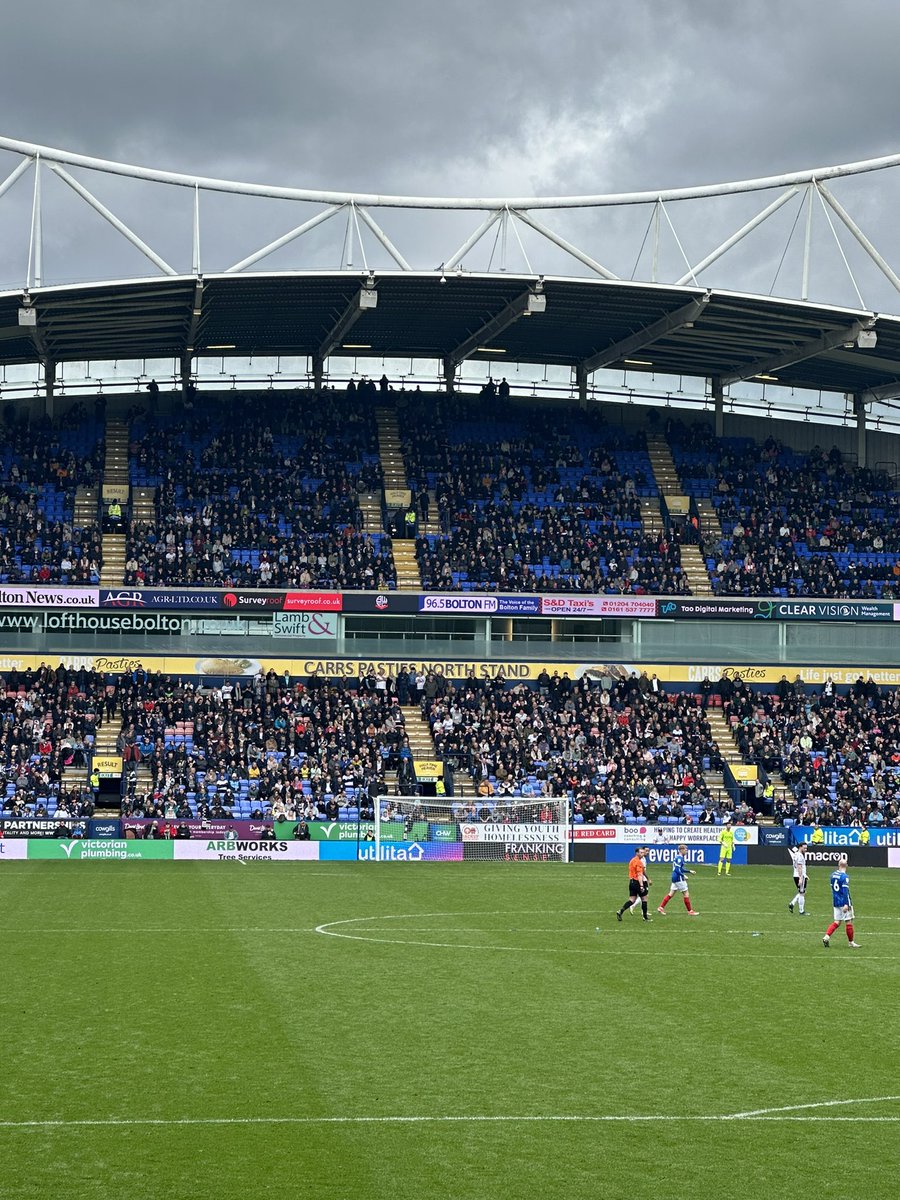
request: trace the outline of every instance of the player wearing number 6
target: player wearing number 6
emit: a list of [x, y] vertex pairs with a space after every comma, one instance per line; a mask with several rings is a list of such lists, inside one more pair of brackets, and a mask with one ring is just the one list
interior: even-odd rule
[[833, 904], [833, 922], [828, 928], [823, 938], [823, 943], [827, 948], [830, 944], [830, 938], [840, 924], [844, 923], [849, 945], [854, 948], [859, 948], [854, 939], [854, 912], [850, 892], [850, 883], [847, 871], [848, 860], [845, 854], [838, 859], [838, 868], [830, 876]]
[[686, 865], [686, 856], [687, 848], [686, 844], [679, 844], [678, 852], [673, 860], [673, 866], [669, 893], [665, 896], [657, 910], [661, 915], [666, 915], [665, 910], [669, 901], [676, 892], [680, 892], [683, 897], [684, 904], [689, 916], [695, 916], [699, 915], [693, 908], [688, 889], [687, 875], [694, 875], [695, 871], [688, 869]]

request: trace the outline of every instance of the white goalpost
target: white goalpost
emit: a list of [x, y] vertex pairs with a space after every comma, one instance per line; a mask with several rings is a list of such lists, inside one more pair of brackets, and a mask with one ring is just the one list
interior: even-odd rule
[[469, 859], [507, 861], [568, 861], [570, 857], [571, 833], [570, 803], [564, 798], [504, 802], [478, 797], [457, 798], [451, 797], [381, 796], [377, 804], [377, 818], [370, 840], [360, 843], [359, 858], [377, 861], [448, 861]]

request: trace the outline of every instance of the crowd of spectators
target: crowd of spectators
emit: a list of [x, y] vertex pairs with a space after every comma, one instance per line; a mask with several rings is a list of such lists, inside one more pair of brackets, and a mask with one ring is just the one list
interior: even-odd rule
[[757, 764], [768, 772], [779, 772], [790, 793], [786, 799], [776, 800], [774, 817], [779, 822], [863, 827], [900, 824], [900, 688], [882, 688], [871, 678], [859, 677], [852, 687], [841, 692], [830, 679], [817, 691], [806, 689], [800, 680], [783, 678], [774, 692], [755, 691], [738, 679], [730, 687], [722, 705], [733, 726], [738, 747], [746, 761]]
[[715, 592], [724, 595], [893, 599], [900, 594], [900, 533], [900, 501], [890, 479], [884, 473], [848, 464], [837, 446], [826, 452], [816, 445], [807, 455], [789, 449], [770, 436], [761, 445], [748, 438], [715, 438], [708, 426], [670, 423], [669, 441], [687, 491], [696, 498], [708, 498], [715, 506], [723, 535], [718, 539], [705, 530], [703, 547]]
[[[589, 823], [628, 820], [655, 821], [662, 817], [707, 824], [735, 812], [735, 803], [723, 795], [713, 799], [703, 773], [722, 770], [721, 755], [703, 708], [691, 693], [666, 694], [656, 678], [645, 675], [616, 679], [604, 672], [599, 679], [578, 679], [544, 671], [534, 687], [524, 684], [470, 679], [460, 684], [444, 683], [433, 700], [422, 699], [438, 753], [469, 774], [480, 797], [571, 798], [575, 820]], [[750, 816], [742, 807], [737, 814], [743, 820]]]
[[123, 677], [119, 687], [122, 721], [119, 743], [126, 765], [125, 815], [172, 819], [237, 817], [335, 820], [349, 808], [364, 816], [373, 814], [375, 798], [385, 790], [385, 771], [396, 770], [403, 776], [403, 764], [412, 760], [393, 681], [367, 677], [351, 688], [343, 681], [311, 678], [306, 684], [271, 671], [243, 681], [199, 688], [174, 678], [138, 671]]
[[3, 803], [5, 817], [53, 815], [59, 809], [74, 816], [88, 817], [93, 813], [94, 797], [90, 786], [65, 786], [64, 771], [67, 766], [88, 768], [98, 727], [109, 711], [108, 685], [104, 676], [83, 667], [77, 670], [43, 664], [36, 670], [10, 671], [0, 678], [0, 760], [5, 792]]
[[33, 422], [16, 421], [14, 414], [7, 411], [0, 454], [3, 482], [0, 486], [0, 580], [7, 582], [87, 584], [99, 582], [102, 559], [101, 538], [97, 517], [82, 528], [74, 524], [74, 498], [78, 486], [98, 487], [102, 470], [103, 445], [96, 420], [89, 415], [82, 404], [75, 404], [56, 423], [46, 418]]
[[127, 527], [125, 583], [182, 586], [334, 587], [384, 589], [397, 585], [389, 537], [364, 532], [360, 496], [381, 493], [383, 484], [374, 414], [366, 400], [353, 397], [326, 402], [306, 394], [264, 393], [230, 399], [227, 409], [208, 401], [192, 406], [176, 420], [136, 421], [131, 436], [131, 483], [156, 489], [157, 520], [153, 523], [131, 520]]
[[563, 422], [557, 412], [507, 410], [486, 419], [481, 402], [470, 398], [442, 399], [410, 399], [400, 410], [400, 427], [408, 482], [421, 519], [428, 520], [433, 492], [439, 534], [420, 529], [416, 550], [424, 587], [443, 590], [568, 591], [675, 594], [689, 591], [681, 569], [678, 533], [653, 537], [643, 528], [641, 498], [657, 494], [644, 434], [612, 430], [598, 417], [568, 412]]

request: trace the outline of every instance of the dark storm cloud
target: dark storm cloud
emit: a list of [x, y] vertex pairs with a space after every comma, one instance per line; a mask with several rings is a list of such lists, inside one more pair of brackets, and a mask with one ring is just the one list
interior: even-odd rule
[[[894, 121], [898, 92], [893, 57], [900, 30], [900, 8], [886, 0], [875, 0], [856, 16], [844, 5], [811, 2], [731, 4], [699, 0], [665, 3], [386, 0], [327, 3], [219, 0], [76, 4], [52, 0], [37, 9], [6, 7], [0, 92], [4, 134], [94, 155], [200, 174], [309, 187], [423, 194], [529, 195], [655, 188], [745, 177], [872, 156], [900, 149]], [[189, 227], [168, 228], [179, 202], [143, 191], [126, 200], [124, 185], [86, 180], [141, 230], [173, 243], [183, 262]], [[67, 258], [65, 274], [75, 278], [105, 233], [92, 213], [83, 237], [67, 239], [67, 223], [46, 229], [49, 261]], [[303, 218], [292, 212], [262, 219], [242, 207], [230, 227], [239, 256]], [[711, 229], [684, 218], [683, 239], [700, 253], [715, 241]], [[27, 229], [28, 182], [0, 201], [0, 218], [8, 206]], [[218, 267], [228, 265], [228, 251], [211, 231], [206, 241]], [[614, 267], [628, 274], [640, 244], [640, 233]], [[873, 233], [888, 225], [870, 199], [863, 202]], [[126, 246], [121, 271], [143, 272], [143, 260]], [[2, 263], [5, 282], [19, 257]], [[637, 231], [647, 216], [626, 220]]]

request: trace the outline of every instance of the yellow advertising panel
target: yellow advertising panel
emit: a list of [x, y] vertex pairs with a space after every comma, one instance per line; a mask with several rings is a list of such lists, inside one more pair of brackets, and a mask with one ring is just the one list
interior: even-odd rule
[[47, 663], [54, 666], [61, 662], [69, 669], [86, 669], [116, 675], [140, 669], [177, 676], [240, 677], [251, 678], [261, 671], [305, 677], [313, 675], [335, 678], [349, 678], [372, 673], [380, 677], [395, 676], [401, 668], [414, 674], [433, 672], [453, 681], [480, 680], [501, 678], [511, 681], [535, 681], [544, 670], [575, 680], [586, 678], [599, 681], [606, 675], [614, 681], [646, 673], [648, 677], [655, 674], [662, 683], [699, 684], [706, 678], [715, 684], [724, 677], [741, 678], [747, 683], [775, 687], [783, 676], [820, 687], [828, 678], [837, 686], [854, 684], [859, 678], [872, 679], [880, 686], [900, 686], [900, 667], [793, 667], [788, 664], [764, 666], [722, 664], [710, 665], [658, 663], [551, 662], [508, 660], [441, 659], [408, 657], [373, 659], [325, 657], [306, 657], [176, 656], [147, 653], [99, 655], [91, 654], [37, 655], [12, 652], [0, 653], [0, 672], [35, 670]]
[[755, 765], [739, 764], [730, 764], [729, 768], [736, 782], [743, 784], [756, 783], [758, 776], [758, 769]]
[[414, 759], [413, 764], [417, 782], [434, 782], [443, 779], [443, 762], [439, 760]]
[[99, 755], [95, 754], [92, 759], [92, 763], [93, 769], [97, 771], [101, 778], [116, 778], [121, 777], [123, 766], [123, 760], [121, 755]]

